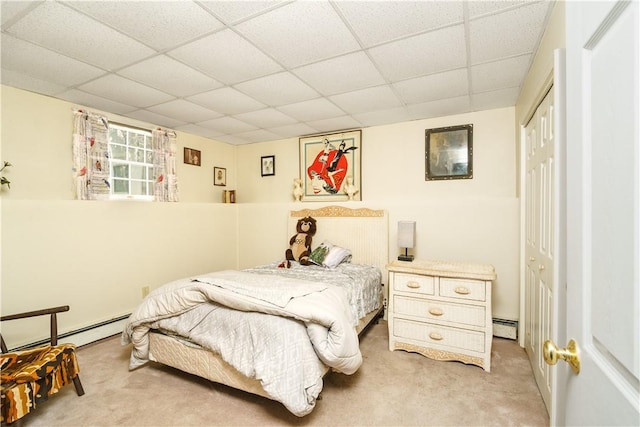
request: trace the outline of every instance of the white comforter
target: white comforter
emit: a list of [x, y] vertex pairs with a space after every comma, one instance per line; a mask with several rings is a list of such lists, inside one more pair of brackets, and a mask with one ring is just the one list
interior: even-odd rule
[[[313, 409], [317, 397], [322, 388], [322, 362], [337, 371], [352, 375], [362, 364], [358, 338], [352, 323], [352, 316], [344, 289], [327, 284], [275, 276], [228, 270], [194, 278], [175, 281], [153, 291], [130, 317], [123, 333], [123, 343], [133, 343], [130, 365], [131, 370], [149, 361], [149, 346], [148, 333], [150, 329], [158, 329], [186, 337], [198, 344], [217, 352], [229, 363], [246, 376], [260, 379], [265, 390], [276, 400], [280, 401], [293, 413], [299, 416], [305, 415]], [[237, 328], [237, 321], [248, 322], [248, 327]]]

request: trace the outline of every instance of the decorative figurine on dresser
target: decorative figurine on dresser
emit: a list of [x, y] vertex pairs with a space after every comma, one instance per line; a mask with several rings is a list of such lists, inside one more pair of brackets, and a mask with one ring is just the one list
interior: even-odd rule
[[453, 360], [480, 366], [486, 371], [490, 371], [492, 332], [491, 289], [496, 276], [494, 266], [485, 264], [472, 264], [443, 261], [416, 260], [412, 262], [402, 261], [394, 261], [387, 266], [389, 273], [389, 302], [388, 309], [389, 349], [416, 352], [435, 360]]

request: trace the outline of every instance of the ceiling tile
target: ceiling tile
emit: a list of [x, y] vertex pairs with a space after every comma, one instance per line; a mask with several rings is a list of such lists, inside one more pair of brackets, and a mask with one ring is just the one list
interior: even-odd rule
[[482, 110], [509, 107], [515, 105], [519, 95], [520, 87], [514, 87], [510, 88], [474, 94], [471, 97], [473, 108], [475, 110]]
[[114, 70], [140, 60], [155, 53], [152, 49], [84, 15], [61, 4], [48, 1], [42, 3], [21, 20], [9, 27], [8, 31], [23, 39], [31, 41], [44, 47], [107, 70]]
[[241, 145], [250, 143], [253, 141], [249, 141], [243, 138], [241, 138], [235, 135], [223, 135], [216, 137], [216, 140], [227, 143], [233, 145]]
[[87, 64], [30, 43], [5, 34], [1, 35], [1, 61], [3, 69], [10, 70], [37, 79], [50, 82], [64, 86], [75, 86], [105, 74], [105, 71]]
[[484, 0], [482, 1], [468, 1], [468, 10], [470, 18], [475, 18], [482, 15], [491, 14], [508, 9], [521, 6], [531, 2], [531, 0], [509, 1], [494, 1]]
[[447, 98], [452, 98], [467, 94], [469, 90], [467, 69], [459, 69], [457, 70], [435, 74], [418, 78], [395, 83], [392, 85], [406, 104], [415, 104]]
[[169, 52], [168, 55], [180, 60], [221, 81], [226, 84], [233, 84], [272, 73], [282, 70], [280, 66], [254, 46], [231, 30], [224, 30], [185, 45]]
[[149, 87], [119, 76], [111, 74], [97, 79], [93, 81], [77, 87], [86, 92], [106, 98], [114, 100], [141, 108], [169, 101], [174, 98], [172, 96]]
[[[469, 25], [470, 39], [470, 56], [472, 65], [484, 62], [516, 55], [533, 53], [542, 32], [542, 26], [549, 8], [549, 2], [539, 2], [498, 14], [485, 17], [470, 21]], [[500, 31], [495, 30], [500, 27]]]
[[243, 113], [262, 109], [267, 106], [231, 87], [224, 87], [219, 89], [213, 90], [186, 98], [195, 103], [224, 114], [230, 115]]
[[319, 94], [293, 74], [289, 72], [284, 72], [249, 81], [235, 85], [235, 88], [244, 93], [269, 106], [278, 106], [316, 98]]
[[438, 117], [455, 114], [459, 114], [471, 111], [470, 97], [467, 95], [459, 97], [410, 105], [407, 106], [407, 110], [410, 118], [414, 120], [419, 119]]
[[278, 135], [283, 138], [299, 137], [300, 136], [312, 134], [318, 132], [318, 130], [304, 123], [295, 123], [295, 124], [283, 126], [279, 126], [268, 129], [271, 132]]
[[156, 126], [159, 126], [171, 129], [177, 126], [180, 126], [185, 124], [184, 122], [167, 117], [142, 109], [127, 114], [127, 116], [135, 119], [150, 123]]
[[222, 28], [223, 24], [195, 3], [184, 1], [76, 1], [69, 3], [72, 7], [80, 10], [155, 49], [162, 50], [174, 47], [200, 36]]
[[34, 1], [2, 1], [0, 4], [0, 15], [1, 23], [3, 26], [7, 23], [19, 17], [27, 12], [31, 8], [35, 7], [38, 3]]
[[247, 0], [239, 1], [223, 1], [215, 0], [213, 1], [200, 1], [199, 3], [204, 7], [212, 12], [224, 22], [228, 24], [232, 24], [244, 19], [255, 15], [263, 11], [285, 4], [283, 0], [271, 1], [264, 0], [254, 1]]
[[2, 68], [0, 75], [2, 84], [5, 85], [22, 89], [33, 92], [52, 96], [64, 91], [66, 87], [54, 83], [49, 80], [35, 78], [22, 72], [10, 70]]
[[118, 114], [127, 114], [138, 109], [135, 107], [107, 99], [78, 90], [72, 89], [59, 94], [59, 98], [85, 107]]
[[439, 30], [369, 49], [369, 53], [385, 77], [392, 82], [462, 67], [466, 65], [466, 48], [464, 27], [460, 25]]
[[342, 93], [385, 83], [384, 79], [364, 52], [357, 52], [320, 62], [298, 68], [292, 71], [300, 78], [325, 96]]
[[198, 135], [213, 139], [223, 134], [222, 132], [217, 131], [207, 128], [193, 124], [188, 124], [180, 126], [174, 127], [175, 130], [181, 131], [195, 135]]
[[237, 119], [232, 117], [225, 116], [218, 118], [201, 122], [197, 124], [206, 128], [209, 128], [217, 130], [226, 134], [230, 134], [255, 130], [256, 128], [255, 126], [248, 124]]
[[512, 87], [519, 87], [525, 76], [528, 71], [531, 59], [531, 55], [524, 55], [503, 60], [487, 63], [471, 67], [472, 85], [472, 92], [475, 93]]
[[405, 107], [400, 107], [387, 110], [382, 110], [370, 112], [366, 112], [358, 114], [354, 114], [353, 117], [365, 126], [375, 126], [407, 121], [411, 119]]
[[329, 58], [359, 49], [360, 47], [343, 22], [327, 1], [302, 1], [291, 3], [249, 20], [236, 25], [237, 30], [254, 43], [262, 48], [278, 61], [288, 67], [294, 67]]
[[344, 115], [344, 112], [326, 99], [322, 98], [291, 104], [277, 108], [284, 113], [303, 122], [307, 122], [329, 118], [338, 117]]
[[251, 131], [235, 134], [233, 135], [237, 137], [253, 143], [278, 139], [279, 136], [267, 130], [261, 129], [257, 130]]
[[186, 122], [199, 122], [222, 116], [221, 114], [208, 109], [188, 101], [180, 99], [176, 99], [168, 102], [146, 108], [149, 111]]
[[223, 85], [214, 79], [201, 73], [165, 55], [159, 55], [123, 69], [117, 73], [121, 75], [144, 84], [164, 91], [175, 96], [182, 97], [217, 88]]
[[260, 128], [267, 128], [286, 125], [295, 123], [297, 121], [292, 118], [279, 111], [272, 108], [265, 109], [236, 115], [234, 117]]
[[335, 3], [366, 48], [384, 42], [420, 33], [448, 25], [463, 23], [463, 11], [462, 2], [456, 1], [341, 1]]
[[309, 121], [308, 124], [322, 132], [327, 132], [344, 129], [352, 129], [361, 127], [361, 123], [356, 120], [350, 116], [340, 116], [342, 117], [337, 117], [319, 120]]
[[392, 89], [388, 86], [380, 86], [359, 90], [329, 97], [328, 98], [349, 114], [355, 114], [369, 111], [384, 110], [400, 107], [402, 104]]

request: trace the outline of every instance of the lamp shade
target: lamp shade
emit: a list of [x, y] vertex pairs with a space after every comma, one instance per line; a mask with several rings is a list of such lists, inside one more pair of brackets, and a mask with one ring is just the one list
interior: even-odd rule
[[413, 248], [415, 243], [415, 231], [416, 221], [398, 221], [398, 246], [404, 248]]

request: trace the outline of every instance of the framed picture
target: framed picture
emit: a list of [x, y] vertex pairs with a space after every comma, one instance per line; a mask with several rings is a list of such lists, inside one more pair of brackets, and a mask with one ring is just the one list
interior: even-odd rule
[[353, 130], [344, 132], [299, 138], [300, 174], [303, 193], [301, 200], [306, 201], [332, 201], [361, 200], [361, 130]]
[[226, 186], [226, 168], [214, 167], [214, 185], [217, 186]]
[[425, 130], [426, 148], [425, 152], [426, 164], [425, 180], [436, 180], [469, 179], [473, 178], [473, 124], [463, 125], [448, 127], [429, 129]]
[[275, 156], [271, 155], [272, 156], [262, 156], [261, 159], [261, 176], [274, 176], [275, 174]]
[[184, 150], [184, 163], [197, 166], [201, 166], [201, 151], [185, 147]]

